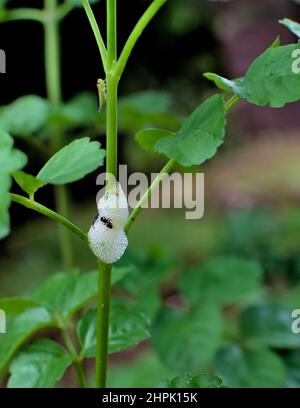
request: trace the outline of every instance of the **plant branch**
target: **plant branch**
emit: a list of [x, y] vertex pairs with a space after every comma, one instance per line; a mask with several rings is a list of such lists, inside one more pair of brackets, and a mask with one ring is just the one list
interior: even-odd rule
[[87, 235], [85, 232], [65, 218], [59, 214], [52, 210], [35, 201], [29, 199], [20, 195], [11, 193], [10, 195], [11, 201], [17, 203], [26, 207], [27, 208], [35, 211], [42, 214], [56, 222], [62, 225], [75, 234], [81, 238], [84, 242], [88, 243]]
[[96, 388], [105, 388], [106, 384], [107, 370], [108, 344], [109, 336], [109, 326], [110, 304], [111, 280], [112, 270], [112, 266], [99, 262], [99, 279], [98, 298], [97, 321], [97, 339], [96, 362]]
[[82, 0], [83, 5], [87, 16], [88, 18], [95, 37], [98, 46], [105, 73], [107, 70], [107, 51], [98, 25], [91, 7], [88, 0]]
[[[54, 110], [58, 110], [62, 102], [60, 62], [60, 47], [59, 28], [58, 1], [56, 0], [45, 0], [45, 7], [44, 11], [47, 16], [44, 22], [45, 44], [45, 58], [46, 80], [48, 98]], [[72, 239], [68, 231], [64, 229], [59, 225], [59, 230], [60, 246], [62, 257], [62, 261], [64, 269], [70, 269], [73, 265], [73, 250]], [[66, 186], [54, 186], [56, 206], [58, 210], [65, 218], [69, 218], [69, 201]], [[51, 149], [53, 154], [57, 152], [63, 145], [63, 134], [59, 128], [54, 128], [51, 143]]]
[[120, 56], [119, 60], [117, 64], [115, 73], [118, 78], [120, 78], [126, 66], [127, 62], [136, 43], [143, 32], [149, 23], [159, 10], [168, 0], [154, 0], [151, 4], [137, 23], [135, 27], [129, 37]]
[[159, 186], [162, 181], [172, 169], [175, 165], [176, 164], [176, 160], [172, 159], [170, 159], [153, 181], [148, 190], [146, 191], [137, 204], [135, 208], [130, 215], [125, 227], [125, 232], [128, 233], [134, 221], [141, 211], [144, 205], [151, 196], [154, 190]]
[[[153, 192], [159, 185], [164, 178], [172, 169], [176, 165], [176, 161], [174, 159], [170, 159], [161, 171], [154, 180], [148, 189], [141, 198], [132, 212], [129, 218], [125, 227], [125, 232], [128, 233], [134, 221], [141, 211], [144, 205], [151, 196]], [[240, 96], [235, 95], [229, 99], [225, 104], [225, 110], [227, 114], [233, 107], [235, 107], [240, 100]]]
[[5, 16], [5, 21], [27, 20], [31, 20], [39, 22], [43, 22], [44, 20], [44, 14], [43, 10], [40, 10], [32, 8], [15, 8], [17, 9], [12, 9], [8, 10], [6, 15]]

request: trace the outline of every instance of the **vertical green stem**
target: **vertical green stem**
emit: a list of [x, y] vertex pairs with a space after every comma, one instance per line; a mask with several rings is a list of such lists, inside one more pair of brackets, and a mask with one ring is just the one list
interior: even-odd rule
[[[107, 186], [110, 180], [109, 176], [117, 176], [117, 134], [118, 130], [117, 123], [117, 108], [118, 80], [114, 73], [114, 68], [117, 58], [116, 10], [116, 0], [107, 0], [107, 74], [106, 78], [107, 90], [107, 123], [106, 127], [107, 153], [106, 172], [108, 177]], [[106, 386], [108, 351], [109, 327], [110, 300], [111, 294], [111, 282], [112, 266], [99, 262], [99, 281], [98, 304], [97, 335], [96, 372], [96, 388], [103, 388]]]
[[[54, 109], [58, 109], [62, 101], [61, 86], [60, 63], [60, 49], [59, 26], [59, 18], [57, 14], [57, 8], [58, 4], [57, 0], [45, 0], [45, 6], [46, 18], [44, 22], [45, 46], [45, 58], [46, 80], [47, 92], [48, 98]], [[59, 225], [60, 246], [61, 250], [63, 266], [66, 270], [73, 266], [73, 258], [72, 239], [70, 233], [61, 226]], [[55, 186], [55, 194], [56, 206], [59, 213], [66, 218], [69, 218], [69, 204], [67, 192], [65, 186]], [[59, 129], [54, 129], [52, 136], [52, 141], [51, 145], [52, 153], [54, 153], [62, 147], [63, 143], [63, 135]]]
[[111, 286], [112, 266], [99, 262], [99, 277], [98, 300], [97, 325], [97, 341], [96, 364], [96, 388], [106, 388], [107, 366], [108, 349], [109, 331], [110, 300]]

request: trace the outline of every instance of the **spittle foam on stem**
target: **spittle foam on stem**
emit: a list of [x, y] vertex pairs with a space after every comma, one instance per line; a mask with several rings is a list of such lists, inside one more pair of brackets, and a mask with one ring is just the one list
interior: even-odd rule
[[107, 264], [113, 263], [119, 260], [124, 253], [128, 245], [128, 241], [127, 236], [124, 231], [125, 226], [129, 216], [128, 202], [120, 184], [117, 181], [104, 195], [97, 203], [98, 215], [95, 220], [88, 233], [89, 244], [92, 251], [98, 259]]

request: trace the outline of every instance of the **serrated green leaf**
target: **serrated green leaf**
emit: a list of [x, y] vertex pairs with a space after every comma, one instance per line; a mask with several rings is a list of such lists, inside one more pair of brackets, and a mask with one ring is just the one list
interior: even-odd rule
[[65, 372], [72, 362], [72, 356], [68, 355], [62, 347], [53, 341], [48, 339], [39, 339], [35, 341], [28, 347], [20, 352], [12, 362], [10, 366], [10, 371], [11, 375], [8, 382], [8, 388], [51, 388], [61, 379]]
[[42, 187], [46, 185], [46, 182], [42, 181], [31, 175], [22, 171], [18, 171], [13, 173], [13, 178], [22, 189], [24, 191], [28, 194], [30, 198], [33, 198], [36, 191]]
[[6, 334], [0, 336], [0, 375], [2, 375], [7, 366], [8, 363], [18, 349], [31, 335], [43, 328], [48, 327], [56, 327], [49, 312], [44, 308], [34, 308], [25, 311], [13, 318], [8, 318], [7, 321]]
[[214, 156], [218, 148], [223, 142], [225, 131], [225, 106], [223, 96], [219, 95], [215, 95], [207, 100], [197, 108], [187, 120], [182, 128], [175, 137], [159, 140], [155, 145], [155, 150], [160, 153], [164, 154], [168, 157], [174, 159], [182, 165], [187, 166], [197, 165], [201, 164]]
[[38, 174], [37, 178], [46, 182], [54, 184], [61, 184], [70, 183], [80, 179], [95, 170], [102, 165], [105, 155], [105, 150], [100, 149], [100, 142], [92, 141], [86, 137], [74, 141], [57, 152], [45, 165]]
[[240, 320], [240, 329], [243, 336], [249, 343], [257, 345], [269, 346], [273, 348], [296, 348], [300, 346], [300, 335], [292, 332], [292, 324], [294, 319], [292, 317], [292, 309], [282, 307], [278, 305], [267, 304], [265, 305], [257, 305], [249, 307], [242, 314]]
[[[109, 341], [109, 352], [112, 353], [131, 348], [150, 337], [149, 326], [149, 319], [142, 313], [138, 309], [136, 312], [134, 305], [126, 304], [125, 302], [115, 299], [113, 299], [111, 307], [110, 318]], [[77, 333], [82, 349], [81, 354], [86, 357], [95, 357], [96, 349], [96, 338], [97, 316], [97, 311], [94, 308], [86, 313], [79, 322], [77, 328]]]
[[50, 107], [48, 102], [39, 96], [33, 95], [26, 96], [22, 96], [10, 104], [5, 106], [1, 111], [0, 118], [0, 129], [8, 132], [16, 136], [21, 135], [27, 136], [39, 130], [46, 122], [50, 113]]
[[299, 39], [300, 37], [300, 24], [290, 19], [286, 18], [283, 19], [279, 21], [282, 25], [286, 26], [292, 33], [294, 33]]
[[161, 381], [158, 387], [161, 388], [222, 388], [222, 379], [216, 376], [204, 373], [199, 375], [193, 375], [189, 373], [185, 373], [170, 380], [171, 379]]
[[140, 131], [135, 135], [135, 139], [136, 141], [142, 149], [152, 152], [155, 151], [155, 145], [159, 140], [164, 138], [165, 139], [170, 138], [176, 136], [175, 134], [166, 130], [160, 129], [146, 129], [141, 131]]
[[242, 299], [252, 294], [259, 289], [263, 272], [261, 267], [257, 262], [243, 258], [231, 256], [221, 256], [212, 259], [200, 266], [184, 272], [180, 281], [180, 286], [183, 294], [190, 304], [198, 304], [210, 302], [222, 305], [229, 304]]
[[[70, 271], [55, 274], [48, 279], [37, 289], [31, 294], [31, 299], [36, 302], [54, 312], [56, 312], [63, 316], [63, 318], [68, 318], [93, 299], [97, 295], [98, 289], [98, 271], [92, 271], [84, 274], [80, 274], [76, 271]], [[113, 284], [120, 280], [130, 271], [130, 267], [123, 268], [113, 267], [112, 284]]]
[[1, 298], [0, 301], [0, 309], [5, 311], [4, 312], [8, 315], [13, 314], [18, 314], [23, 312], [28, 309], [36, 307], [39, 307], [39, 304], [30, 299], [23, 298], [19, 297], [10, 297], [8, 298]]
[[261, 348], [250, 348], [242, 349], [234, 345], [230, 345], [221, 350], [218, 354], [217, 359], [217, 371], [223, 380], [224, 383], [230, 387], [237, 388], [281, 388], [284, 386], [285, 370], [284, 364], [280, 357], [275, 353], [267, 349]]
[[154, 324], [152, 331], [152, 340], [153, 346], [163, 363], [168, 367], [178, 372], [187, 371], [196, 372], [206, 367], [211, 361], [217, 351], [221, 341], [222, 327], [222, 320], [217, 308], [213, 305], [204, 305], [186, 312], [180, 310], [164, 309]]

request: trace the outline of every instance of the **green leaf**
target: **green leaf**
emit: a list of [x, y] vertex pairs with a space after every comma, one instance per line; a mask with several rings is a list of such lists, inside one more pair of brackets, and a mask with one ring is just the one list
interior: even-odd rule
[[19, 297], [11, 297], [9, 298], [1, 298], [0, 301], [0, 309], [6, 311], [4, 312], [8, 315], [13, 314], [19, 314], [30, 308], [38, 307], [40, 305], [39, 304], [30, 299], [23, 298]]
[[299, 39], [300, 37], [300, 24], [290, 19], [286, 18], [283, 19], [279, 21], [282, 25], [286, 26], [292, 33], [294, 33]]
[[11, 178], [10, 174], [15, 171], [20, 169], [25, 166], [27, 162], [27, 158], [25, 154], [17, 149], [13, 149], [13, 140], [10, 135], [4, 132], [0, 131], [0, 238], [7, 236], [10, 230], [10, 223], [8, 210], [10, 205], [10, 198], [9, 191], [11, 187]]
[[72, 362], [72, 356], [68, 355], [62, 347], [53, 341], [46, 339], [38, 339], [25, 349], [20, 352], [10, 365], [10, 371], [11, 375], [8, 382], [8, 388], [51, 388], [61, 379], [65, 372]]
[[0, 116], [0, 128], [3, 130], [16, 135], [23, 135], [27, 136], [39, 130], [46, 122], [50, 113], [49, 103], [41, 97], [34, 95], [27, 95], [19, 98], [10, 104], [5, 106], [1, 111]]
[[[181, 125], [181, 120], [171, 112], [172, 102], [172, 97], [168, 93], [149, 90], [147, 91], [139, 92], [125, 97], [121, 97], [119, 101], [118, 111], [119, 127], [122, 133], [129, 134], [135, 134], [139, 129], [153, 127], [173, 129], [177, 129]], [[103, 122], [102, 115], [98, 115], [98, 120]]]
[[[71, 4], [75, 7], [82, 7], [82, 0], [69, 0], [70, 5]], [[89, 0], [89, 2], [90, 4], [94, 4], [100, 1], [101, 0]]]
[[232, 81], [225, 78], [217, 74], [208, 72], [209, 73], [204, 73], [203, 76], [209, 80], [214, 82], [217, 87], [222, 90], [229, 93], [234, 93], [238, 94], [239, 92], [239, 84], [242, 80], [240, 79]]
[[[98, 271], [93, 271], [83, 274], [79, 274], [78, 271], [70, 271], [63, 273], [58, 273], [52, 276], [48, 279], [36, 290], [32, 293], [31, 298], [34, 301], [54, 312], [56, 312], [63, 316], [63, 318], [68, 318], [92, 300], [98, 293]], [[113, 284], [120, 280], [130, 271], [130, 267], [126, 268], [121, 268], [113, 267], [112, 284]]]
[[27, 162], [27, 158], [25, 154], [19, 150], [13, 148], [13, 141], [12, 137], [8, 134], [0, 130], [0, 175], [6, 175], [10, 174], [15, 171], [19, 170], [25, 166]]
[[59, 110], [54, 113], [49, 119], [49, 123], [53, 124], [69, 126], [83, 126], [88, 125], [95, 120], [98, 113], [97, 99], [95, 95], [90, 93], [85, 92], [77, 95], [65, 104], [61, 106]]
[[6, 334], [0, 336], [0, 376], [4, 371], [9, 361], [21, 345], [33, 334], [43, 328], [48, 327], [54, 327], [55, 325], [48, 311], [44, 308], [34, 308], [27, 310], [13, 318], [8, 318], [7, 323]]
[[231, 345], [219, 351], [217, 358], [217, 370], [224, 383], [230, 387], [239, 388], [281, 388], [284, 386], [285, 370], [284, 364], [278, 355], [268, 349], [260, 348], [252, 348], [242, 349], [235, 345]]
[[33, 198], [36, 191], [40, 188], [46, 185], [46, 183], [45, 182], [40, 180], [33, 176], [22, 171], [18, 171], [13, 173], [13, 176], [18, 185], [28, 194], [30, 198]]
[[221, 342], [222, 326], [222, 320], [217, 308], [212, 305], [204, 305], [200, 308], [196, 308], [186, 312], [180, 310], [164, 309], [155, 323], [153, 329], [152, 338], [153, 346], [162, 361], [168, 367], [178, 372], [185, 371], [197, 372], [205, 367], [210, 363], [216, 352]]
[[166, 138], [164, 139], [170, 138], [176, 136], [175, 134], [166, 130], [160, 129], [146, 129], [139, 132], [135, 135], [135, 139], [141, 148], [147, 151], [151, 152], [155, 151], [155, 144], [161, 139]]
[[9, 212], [8, 212], [11, 200], [10, 201], [10, 196], [9, 192], [11, 185], [11, 177], [8, 175], [4, 175], [0, 174], [0, 239], [4, 238], [5, 237], [9, 234], [10, 229], [10, 225]]
[[180, 286], [183, 293], [187, 300], [192, 304], [200, 304], [204, 302], [211, 302], [223, 305], [230, 304], [252, 294], [259, 289], [262, 277], [262, 269], [257, 262], [243, 258], [228, 256], [220, 256], [210, 260], [204, 264], [200, 266], [184, 272], [180, 282]]
[[195, 110], [193, 114], [189, 117], [180, 131], [175, 137], [159, 140], [155, 145], [155, 150], [160, 153], [163, 153], [170, 158], [174, 159], [182, 165], [187, 166], [197, 165], [201, 164], [215, 155], [218, 148], [223, 142], [225, 131], [225, 106], [223, 96], [219, 95], [215, 95], [207, 100]]
[[61, 184], [70, 183], [80, 179], [92, 172], [102, 165], [105, 155], [105, 150], [100, 149], [100, 143], [93, 141], [86, 137], [74, 141], [60, 150], [46, 163], [37, 176], [39, 179], [52, 184]]
[[219, 377], [204, 373], [199, 375], [195, 376], [189, 373], [185, 373], [172, 379], [164, 380], [159, 384], [158, 388], [222, 388], [222, 381]]
[[292, 309], [282, 307], [278, 305], [267, 304], [265, 305], [257, 305], [249, 307], [242, 313], [240, 323], [240, 329], [243, 336], [250, 344], [269, 346], [275, 348], [296, 348], [300, 346], [300, 336], [292, 332], [292, 324], [294, 319], [292, 317]]
[[300, 75], [293, 72], [292, 67], [295, 60], [293, 53], [299, 49], [299, 43], [269, 49], [256, 59], [247, 72], [243, 82], [244, 91], [239, 96], [244, 97], [250, 102], [262, 106], [270, 106], [276, 108], [282, 107], [288, 103], [294, 102], [300, 99]]
[[[134, 305], [127, 304], [121, 300], [113, 299], [111, 307], [109, 337], [109, 352], [112, 353], [131, 348], [150, 337], [149, 328], [149, 320], [144, 314], [139, 311], [135, 311]], [[79, 322], [77, 328], [77, 333], [82, 349], [81, 354], [86, 357], [95, 357], [96, 351], [96, 338], [97, 316], [97, 311], [94, 308], [85, 314]]]

